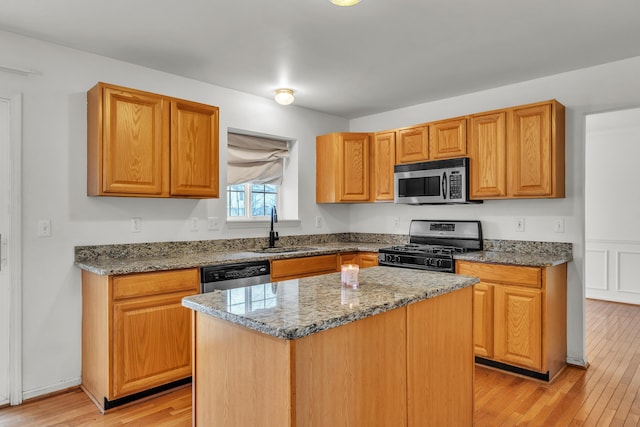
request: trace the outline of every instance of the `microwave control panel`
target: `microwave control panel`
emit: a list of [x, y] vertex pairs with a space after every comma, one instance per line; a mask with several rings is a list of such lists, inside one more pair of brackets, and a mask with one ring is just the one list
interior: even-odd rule
[[463, 182], [462, 175], [459, 171], [452, 171], [449, 178], [449, 199], [452, 200], [462, 199]]

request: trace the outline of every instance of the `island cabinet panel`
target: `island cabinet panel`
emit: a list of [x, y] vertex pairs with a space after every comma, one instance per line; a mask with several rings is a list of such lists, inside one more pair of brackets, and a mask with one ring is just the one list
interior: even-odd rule
[[[474, 349], [478, 362], [495, 366], [494, 361], [499, 363], [498, 367], [545, 380], [552, 380], [566, 365], [566, 326], [567, 280], [566, 263], [554, 266], [534, 267], [480, 263], [458, 260], [456, 264], [456, 272], [464, 275], [480, 277], [481, 283], [474, 285]], [[493, 304], [490, 303], [489, 290], [493, 290]], [[522, 372], [510, 367], [523, 368], [528, 371]]]
[[405, 364], [406, 356], [406, 309], [397, 309], [299, 339], [295, 343], [296, 362], [295, 366], [296, 414], [296, 426], [406, 426], [407, 372]]
[[82, 330], [82, 387], [102, 411], [121, 403], [116, 400], [191, 377], [191, 323], [189, 310], [181, 305], [182, 297], [199, 293], [199, 269], [187, 269], [172, 271], [133, 274], [118, 276], [100, 276], [86, 271], [82, 271], [82, 303], [83, 307]]
[[409, 305], [407, 315], [407, 328], [408, 420], [408, 427], [443, 426], [473, 426], [473, 383], [474, 361], [472, 327], [472, 288], [468, 287], [450, 293]]
[[467, 152], [467, 120], [465, 116], [461, 118], [449, 119], [437, 122], [429, 123], [429, 141], [430, 159], [442, 159], [460, 157], [466, 156]]
[[218, 119], [218, 107], [212, 106], [104, 83], [99, 83], [87, 92], [87, 195], [92, 196], [177, 197], [209, 198], [218, 196]]
[[193, 425], [200, 427], [218, 426], [223, 427], [243, 427], [250, 426], [273, 427], [295, 427], [295, 402], [301, 398], [296, 396], [294, 380], [295, 374], [295, 342], [276, 338], [194, 311], [193, 346], [194, 375], [193, 388]]
[[324, 255], [286, 259], [274, 260], [271, 261], [271, 280], [286, 280], [299, 278], [334, 272], [336, 271], [337, 257], [334, 253], [330, 255]]
[[370, 153], [371, 135], [367, 133], [334, 133], [316, 137], [316, 203], [362, 202], [370, 201], [371, 197], [370, 186], [370, 166], [371, 160]]
[[423, 126], [418, 126], [398, 129], [396, 132], [396, 164], [420, 162], [425, 161], [429, 159], [429, 152], [428, 148], [429, 140], [429, 127], [425, 125]]
[[373, 176], [372, 180], [374, 196], [374, 201], [394, 201], [394, 179], [395, 149], [396, 145], [395, 141], [396, 135], [395, 131], [375, 133], [373, 141]]

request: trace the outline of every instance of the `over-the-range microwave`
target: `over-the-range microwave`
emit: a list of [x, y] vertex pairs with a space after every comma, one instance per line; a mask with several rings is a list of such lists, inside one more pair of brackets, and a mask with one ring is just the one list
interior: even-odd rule
[[394, 166], [394, 202], [398, 204], [411, 204], [415, 205], [428, 204], [456, 204], [477, 203], [482, 202], [469, 200], [469, 157], [447, 159], [407, 164], [399, 164]]

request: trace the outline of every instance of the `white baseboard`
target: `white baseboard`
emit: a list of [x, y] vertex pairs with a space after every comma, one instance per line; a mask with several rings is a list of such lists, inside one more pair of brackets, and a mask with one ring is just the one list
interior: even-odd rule
[[51, 385], [37, 388], [29, 390], [23, 391], [22, 396], [24, 400], [30, 399], [36, 397], [41, 396], [74, 387], [81, 385], [81, 378], [79, 377], [77, 378], [64, 381]]

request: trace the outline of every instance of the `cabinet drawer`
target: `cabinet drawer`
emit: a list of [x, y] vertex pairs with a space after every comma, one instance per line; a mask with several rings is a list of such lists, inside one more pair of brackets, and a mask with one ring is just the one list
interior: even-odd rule
[[278, 279], [288, 279], [315, 275], [332, 272], [336, 272], [337, 260], [336, 255], [322, 255], [307, 257], [271, 261], [271, 278], [275, 280]]
[[199, 292], [199, 269], [190, 269], [144, 273], [119, 276], [113, 277], [113, 296], [114, 300], [138, 296], [146, 296], [181, 291], [193, 291], [194, 294]]
[[458, 261], [457, 273], [465, 275], [479, 277], [482, 282], [487, 282], [513, 284], [537, 288], [541, 288], [541, 269], [536, 267], [529, 267], [505, 265], [477, 263], [472, 262]]

